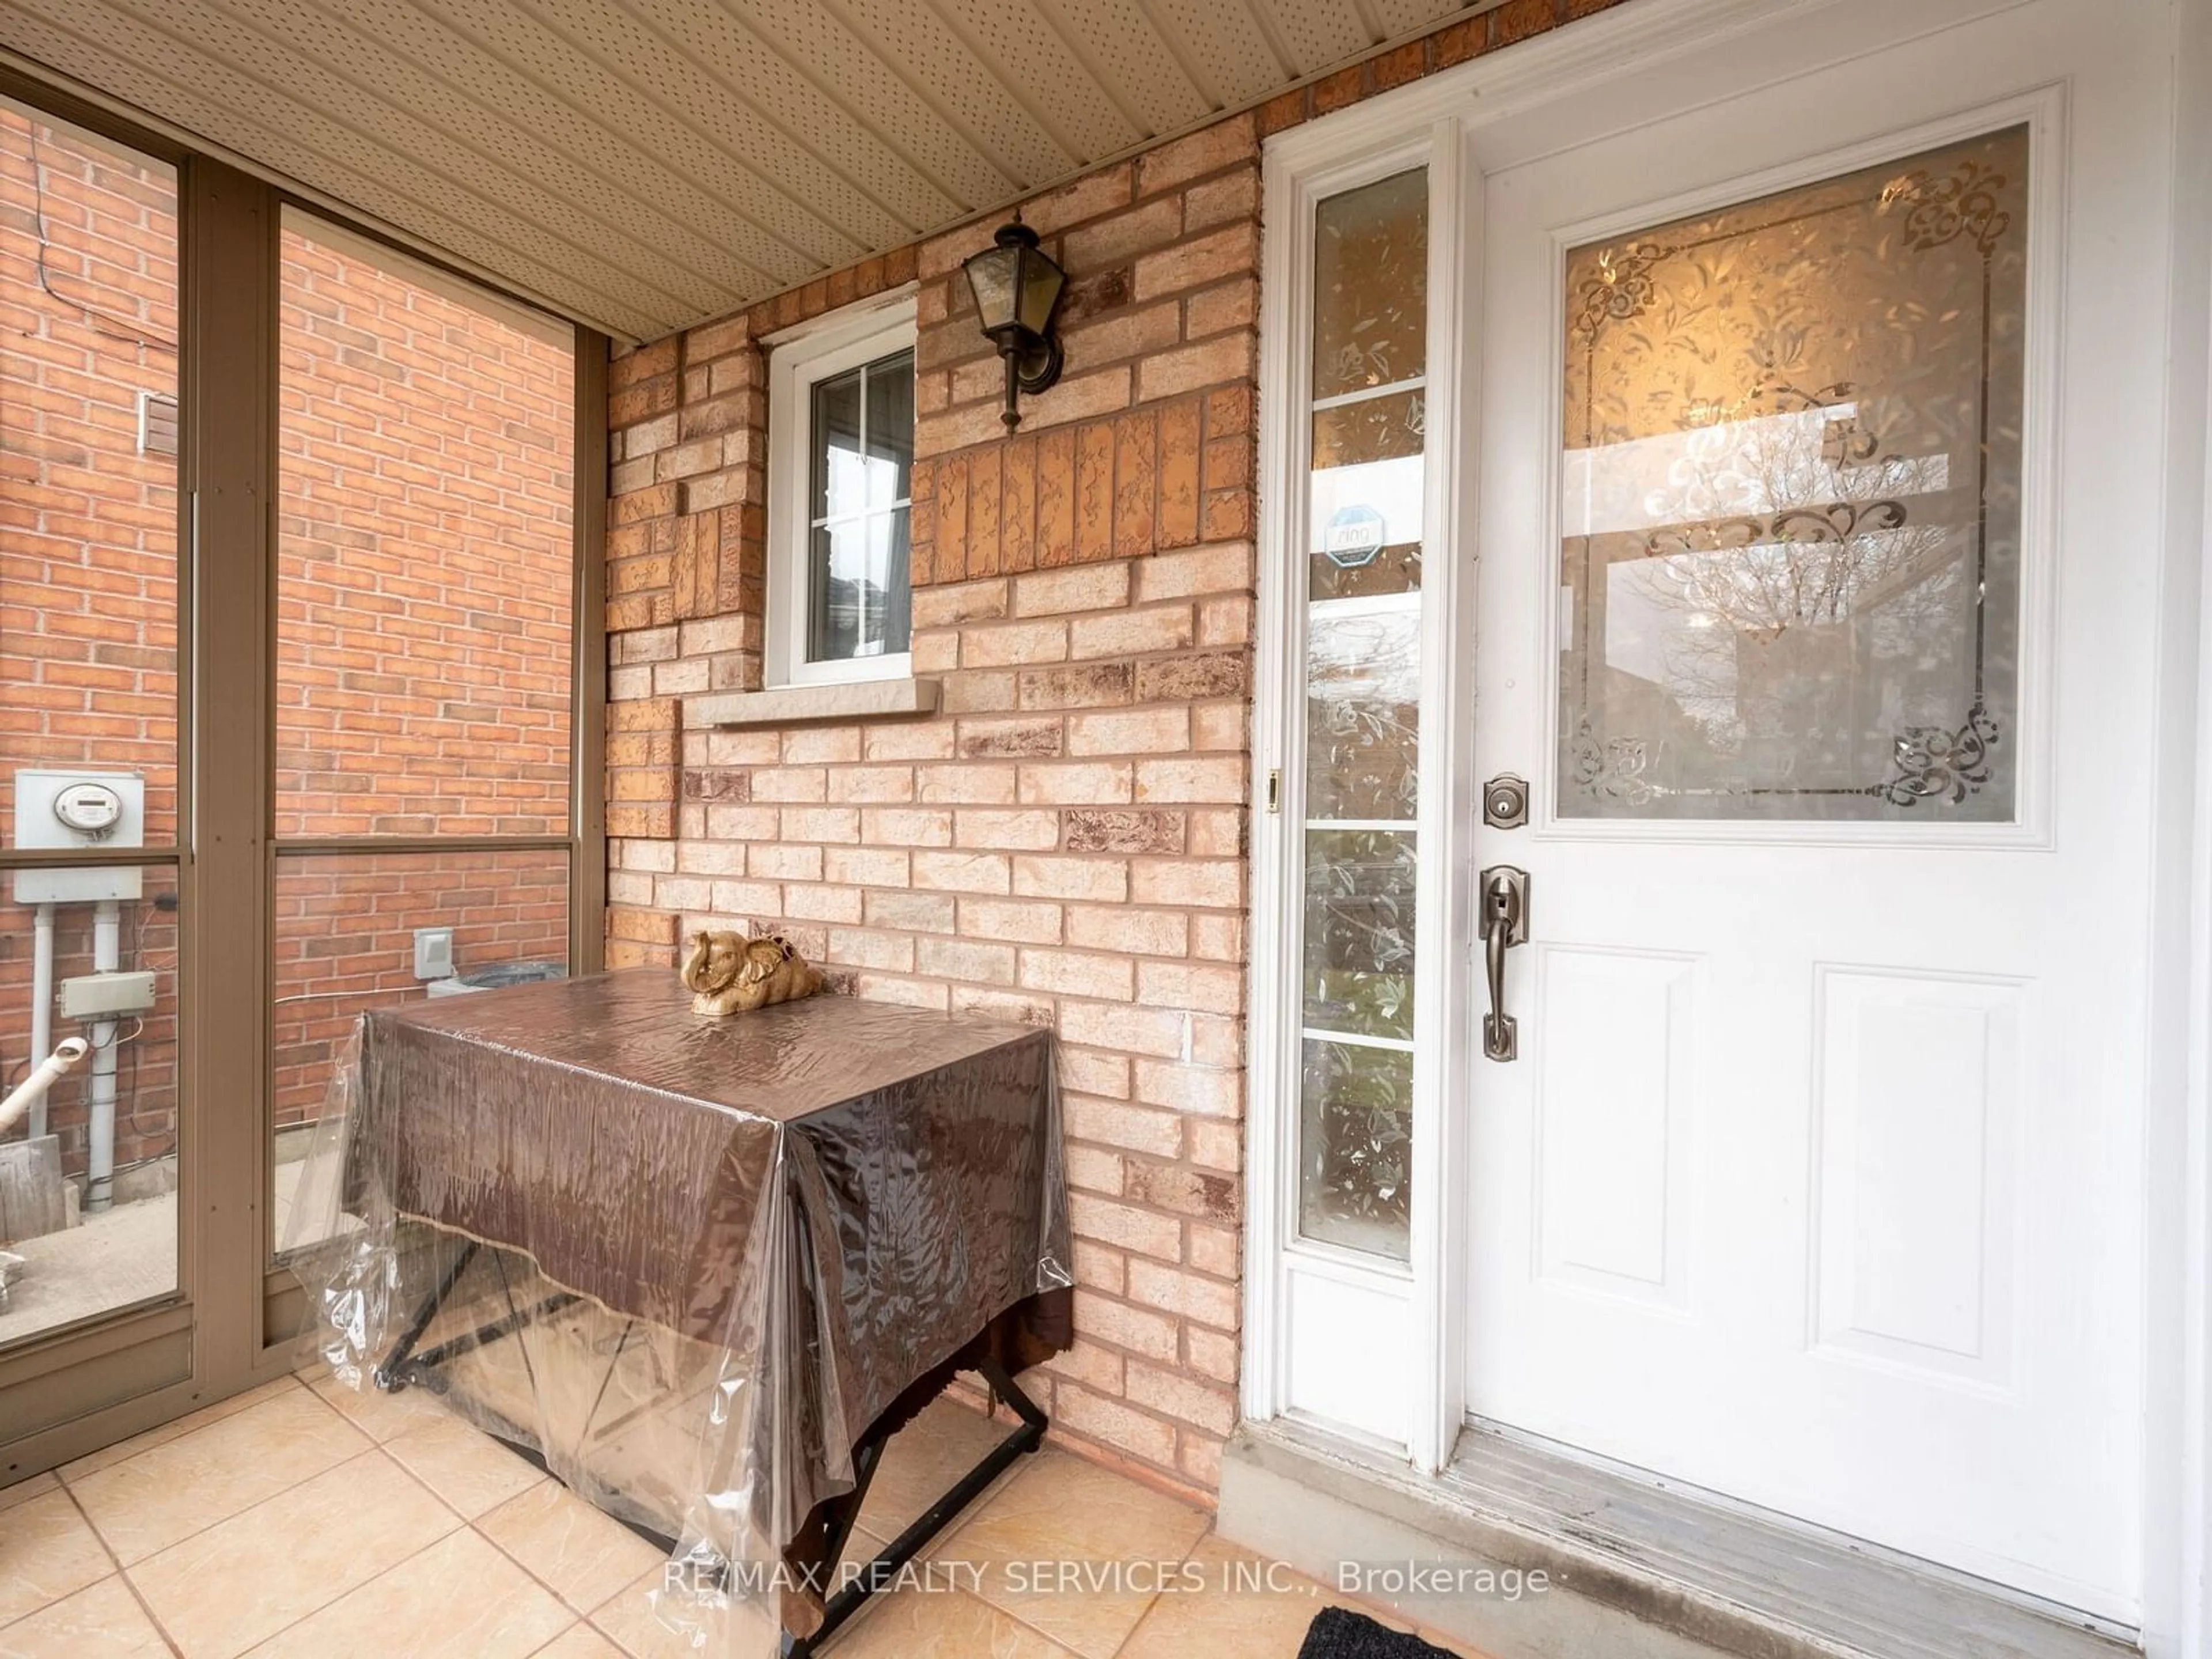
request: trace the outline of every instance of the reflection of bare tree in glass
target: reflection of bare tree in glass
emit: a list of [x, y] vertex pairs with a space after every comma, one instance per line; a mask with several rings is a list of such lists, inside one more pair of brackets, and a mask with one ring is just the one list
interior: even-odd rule
[[1944, 670], [1955, 663], [1963, 613], [1971, 602], [1960, 538], [1925, 512], [1943, 488], [1945, 458], [1875, 457], [1875, 440], [1842, 410], [1822, 420], [1786, 415], [1717, 424], [1672, 471], [1668, 495], [1649, 504], [1652, 515], [1674, 521], [1643, 538], [1641, 562], [1624, 575], [1650, 610], [1675, 620], [1657, 641], [1666, 694], [1714, 757], [1749, 763], [1753, 783], [1826, 782], [1882, 764], [1889, 733], [1916, 720], [1944, 718], [1958, 695]]
[[1308, 642], [1308, 816], [1316, 819], [1412, 818], [1416, 810], [1419, 666], [1419, 612], [1410, 607], [1352, 614], [1317, 607]]
[[1316, 1028], [1404, 1039], [1411, 1036], [1413, 977], [1416, 958], [1414, 937], [1416, 857], [1412, 836], [1392, 832], [1324, 831], [1310, 834], [1305, 881], [1306, 1024]]

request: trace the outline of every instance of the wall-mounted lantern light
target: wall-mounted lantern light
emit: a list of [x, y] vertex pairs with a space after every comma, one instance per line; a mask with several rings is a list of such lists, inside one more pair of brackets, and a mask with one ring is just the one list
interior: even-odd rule
[[1040, 249], [1036, 234], [1017, 216], [997, 230], [993, 246], [968, 258], [963, 264], [985, 335], [994, 342], [1004, 360], [1006, 374], [1005, 405], [1000, 417], [1009, 430], [1018, 426], [1018, 392], [1036, 394], [1050, 387], [1058, 379], [1063, 363], [1060, 343], [1050, 331], [1054, 315], [1066, 281], [1065, 273]]

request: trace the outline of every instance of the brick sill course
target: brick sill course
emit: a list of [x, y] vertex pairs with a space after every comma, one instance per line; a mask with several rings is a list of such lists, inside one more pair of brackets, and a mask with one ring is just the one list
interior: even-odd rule
[[684, 699], [684, 720], [686, 729], [727, 729], [829, 720], [844, 721], [933, 714], [939, 707], [940, 681], [934, 678], [905, 678], [785, 687], [759, 691], [693, 696]]

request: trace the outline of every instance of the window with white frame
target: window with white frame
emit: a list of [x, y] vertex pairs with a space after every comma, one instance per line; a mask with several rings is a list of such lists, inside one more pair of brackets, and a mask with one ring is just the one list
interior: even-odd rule
[[838, 314], [774, 345], [770, 368], [768, 678], [773, 685], [905, 677], [910, 671], [909, 514], [914, 438], [915, 310], [910, 297]]

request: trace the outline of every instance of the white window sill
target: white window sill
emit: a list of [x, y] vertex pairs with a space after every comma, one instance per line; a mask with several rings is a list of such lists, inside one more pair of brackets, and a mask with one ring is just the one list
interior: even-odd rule
[[693, 696], [684, 699], [684, 722], [687, 729], [734, 728], [817, 721], [852, 720], [935, 714], [939, 705], [940, 682], [935, 678], [902, 678], [791, 686], [760, 691]]

